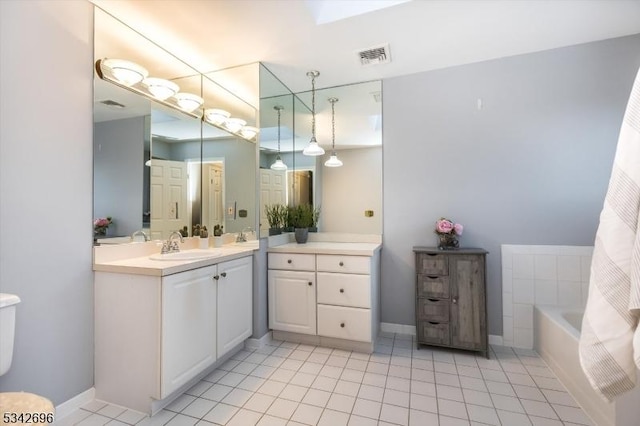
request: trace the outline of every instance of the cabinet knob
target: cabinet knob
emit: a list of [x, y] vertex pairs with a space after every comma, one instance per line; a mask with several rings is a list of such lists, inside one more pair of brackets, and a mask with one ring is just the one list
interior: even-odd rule
[[308, 285], [311, 286], [312, 286], [313, 283], [312, 282], [308, 282]]
[[345, 323], [343, 321], [340, 325], [341, 328], [344, 328], [345, 327]]
[[219, 275], [216, 275], [212, 276], [212, 279], [215, 280], [219, 280]]
[[344, 264], [341, 260], [339, 263], [339, 266], [344, 266]]
[[452, 300], [453, 305], [454, 304], [457, 304], [458, 300], [457, 296], [456, 298], [455, 296]]
[[288, 264], [291, 264], [292, 262], [291, 258], [290, 260], [289, 258], [287, 261]]
[[220, 274], [223, 278], [227, 276], [227, 273], [225, 272], [223, 272]]
[[344, 289], [341, 288], [339, 291], [340, 293], [344, 293]]

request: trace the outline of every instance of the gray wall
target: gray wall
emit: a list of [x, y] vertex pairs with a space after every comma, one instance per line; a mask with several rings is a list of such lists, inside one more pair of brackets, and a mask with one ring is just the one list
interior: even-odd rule
[[0, 6], [0, 223], [0, 291], [19, 295], [23, 301], [17, 306], [16, 337], [13, 364], [9, 372], [0, 378], [0, 391], [26, 391], [40, 394], [59, 404], [93, 387], [93, 357], [92, 190], [92, 103], [93, 20], [91, 3], [84, 1], [1, 1]]
[[[428, 72], [385, 80], [383, 106], [384, 246], [382, 258], [382, 322], [414, 325], [414, 245], [435, 245], [434, 222], [443, 215], [466, 226], [460, 241], [465, 247], [482, 247], [488, 250], [488, 305], [490, 334], [502, 335], [501, 270], [500, 244], [592, 245], [610, 173], [620, 125], [634, 78], [640, 64], [640, 35], [627, 37]], [[482, 98], [483, 109], [477, 110], [477, 98]]]
[[101, 217], [111, 216], [114, 224], [108, 229], [111, 236], [118, 236], [130, 235], [135, 231], [142, 228], [144, 155], [145, 116], [95, 123], [94, 131], [94, 217]]

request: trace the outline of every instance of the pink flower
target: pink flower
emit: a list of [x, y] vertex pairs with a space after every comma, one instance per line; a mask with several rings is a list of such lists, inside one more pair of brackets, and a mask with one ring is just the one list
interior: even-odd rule
[[454, 224], [450, 221], [446, 219], [442, 218], [436, 222], [436, 232], [438, 233], [447, 234], [451, 233], [454, 228]]
[[464, 228], [463, 225], [457, 223], [455, 224], [454, 224], [453, 228], [456, 235], [461, 235], [463, 231]]

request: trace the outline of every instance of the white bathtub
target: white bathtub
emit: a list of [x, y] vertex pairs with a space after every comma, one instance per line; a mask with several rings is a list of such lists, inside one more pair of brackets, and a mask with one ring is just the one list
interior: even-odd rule
[[535, 306], [534, 313], [534, 348], [538, 352], [588, 416], [592, 419], [597, 426], [638, 426], [640, 422], [640, 386], [620, 397], [613, 403], [609, 403], [602, 398], [593, 390], [583, 372], [579, 360], [578, 348], [583, 312], [580, 308], [571, 308], [551, 306]]

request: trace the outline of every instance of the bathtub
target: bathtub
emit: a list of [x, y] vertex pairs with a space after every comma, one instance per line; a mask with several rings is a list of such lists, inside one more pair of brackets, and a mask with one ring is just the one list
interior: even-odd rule
[[534, 311], [534, 347], [581, 407], [597, 426], [638, 426], [640, 415], [640, 386], [618, 398], [615, 402], [609, 403], [602, 398], [593, 390], [583, 372], [579, 360], [578, 348], [583, 312], [580, 308], [571, 308], [552, 306], [540, 306], [536, 305]]

